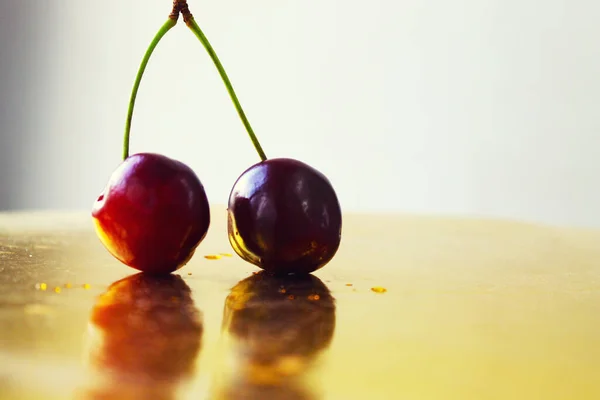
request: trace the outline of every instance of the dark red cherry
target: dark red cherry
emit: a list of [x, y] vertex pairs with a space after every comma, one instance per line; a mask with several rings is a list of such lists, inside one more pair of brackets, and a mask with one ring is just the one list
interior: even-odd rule
[[231, 245], [237, 254], [245, 260], [275, 274], [301, 274], [310, 273], [322, 267], [330, 261], [337, 251], [341, 240], [342, 215], [337, 196], [329, 180], [320, 172], [305, 163], [293, 159], [280, 158], [263, 161], [249, 168], [237, 179], [230, 194], [228, 208], [228, 234]]
[[126, 158], [112, 175], [104, 191], [95, 202], [92, 213], [98, 236], [111, 254], [125, 264], [140, 271], [157, 274], [171, 273], [186, 264], [193, 255], [196, 248], [204, 238], [210, 225], [209, 203], [203, 186], [197, 176], [187, 165], [162, 155], [150, 153], [139, 153]]

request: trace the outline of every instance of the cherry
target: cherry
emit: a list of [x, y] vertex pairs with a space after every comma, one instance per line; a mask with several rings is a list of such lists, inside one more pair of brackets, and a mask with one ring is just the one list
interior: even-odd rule
[[170, 273], [184, 266], [193, 255], [196, 248], [206, 235], [210, 224], [209, 204], [203, 185], [192, 170], [185, 164], [162, 155], [150, 153], [140, 153], [128, 157], [113, 173], [107, 186], [94, 205], [92, 213], [98, 235], [105, 246], [113, 256], [132, 268], [151, 273]]
[[329, 181], [323, 174], [305, 163], [293, 159], [280, 158], [266, 160], [251, 167], [242, 174], [235, 183], [230, 195], [228, 207], [228, 233], [230, 243], [236, 252], [245, 260], [273, 273], [310, 273], [322, 267], [331, 260], [337, 251], [340, 244], [342, 215], [336, 194]]
[[100, 240], [112, 255], [125, 264], [141, 271], [156, 274], [168, 274], [180, 268], [190, 260], [196, 249], [207, 233], [210, 223], [210, 214], [208, 201], [203, 185], [193, 171], [183, 163], [159, 154], [142, 153], [129, 156], [129, 141], [133, 111], [138, 89], [147, 64], [152, 53], [161, 39], [176, 23], [183, 4], [175, 0], [172, 13], [155, 36], [145, 54], [138, 71], [131, 95], [126, 123], [123, 150], [123, 162], [113, 173], [105, 189], [93, 206], [92, 214]]
[[268, 160], [242, 108], [224, 68], [207, 38], [195, 21], [186, 4], [181, 10], [185, 22], [205, 48], [215, 65], [225, 85], [235, 107], [262, 162], [249, 168], [237, 179], [230, 194], [228, 212], [228, 230], [229, 240], [234, 250], [241, 258], [270, 272], [280, 274], [306, 274], [321, 268], [331, 260], [339, 248], [341, 237], [342, 216], [336, 193], [326, 176], [312, 167], [300, 161], [284, 158]]

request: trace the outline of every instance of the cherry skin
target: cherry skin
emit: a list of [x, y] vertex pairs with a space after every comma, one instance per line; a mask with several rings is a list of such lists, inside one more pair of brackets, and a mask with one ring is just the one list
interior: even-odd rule
[[111, 254], [126, 265], [138, 270], [154, 274], [168, 274], [184, 266], [194, 254], [195, 250], [206, 235], [210, 224], [210, 210], [204, 187], [196, 175], [187, 165], [162, 155], [150, 153], [139, 153], [126, 158], [113, 173], [105, 189], [94, 204], [92, 214], [99, 238]]
[[341, 237], [342, 214], [337, 196], [331, 184], [325, 175], [303, 162], [286, 158], [275, 158], [266, 160], [254, 165], [245, 171], [236, 181], [230, 194], [228, 206], [228, 235], [231, 246], [241, 258], [273, 274], [307, 274], [321, 268], [331, 260], [339, 248]]

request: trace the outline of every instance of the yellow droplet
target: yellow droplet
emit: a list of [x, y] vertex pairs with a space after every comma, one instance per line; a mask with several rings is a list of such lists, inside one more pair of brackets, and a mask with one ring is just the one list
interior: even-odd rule
[[346, 286], [350, 286], [349, 287], [354, 285], [351, 283], [346, 283]]
[[228, 253], [220, 253], [220, 255], [227, 257], [232, 257], [232, 254]]
[[60, 293], [61, 292], [61, 288], [57, 286], [57, 287], [54, 288], [54, 290], [56, 293]]
[[72, 287], [72, 284], [70, 283], [65, 283], [64, 287], [68, 289]]
[[372, 287], [371, 290], [376, 293], [383, 293], [387, 292], [387, 290], [386, 288], [377, 286], [378, 287]]
[[223, 256], [216, 254], [212, 254], [214, 255], [207, 255], [203, 256], [207, 259], [212, 260], [217, 260], [221, 258]]
[[47, 288], [47, 284], [45, 283], [41, 283], [40, 286], [40, 290], [45, 291]]
[[84, 290], [85, 288], [86, 290], [91, 288], [91, 285], [87, 283], [86, 282], [83, 286]]

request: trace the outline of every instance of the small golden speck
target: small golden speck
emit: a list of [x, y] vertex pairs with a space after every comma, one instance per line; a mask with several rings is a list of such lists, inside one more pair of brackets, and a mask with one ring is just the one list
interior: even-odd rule
[[219, 254], [225, 257], [232, 257], [232, 254], [228, 253], [221, 253]]
[[188, 272], [187, 275], [191, 276], [192, 274], [192, 272]]
[[288, 298], [290, 300], [294, 300], [295, 298], [295, 296], [293, 295], [289, 295]]
[[39, 285], [39, 290], [45, 291], [47, 289], [47, 285], [46, 283], [42, 283], [40, 284]]
[[223, 257], [221, 255], [217, 255], [213, 254], [214, 255], [207, 255], [203, 256], [207, 259], [212, 260], [217, 260]]
[[286, 293], [286, 289], [282, 287], [283, 288], [279, 288], [279, 293]]
[[346, 283], [346, 286], [350, 286], [349, 287], [354, 285], [351, 283]]
[[316, 301], [320, 299], [320, 296], [317, 294], [313, 294], [315, 295], [310, 295], [309, 294], [308, 299], [312, 301]]
[[65, 282], [64, 287], [68, 289], [72, 287], [72, 284], [70, 283], [66, 283]]
[[377, 287], [372, 287], [371, 290], [376, 293], [383, 293], [387, 292], [387, 289], [383, 287], [379, 287], [379, 286]]
[[57, 287], [54, 288], [54, 292], [57, 293], [61, 293], [61, 288], [57, 286]]
[[86, 282], [83, 286], [84, 290], [85, 288], [86, 290], [91, 288], [91, 285], [87, 283]]

